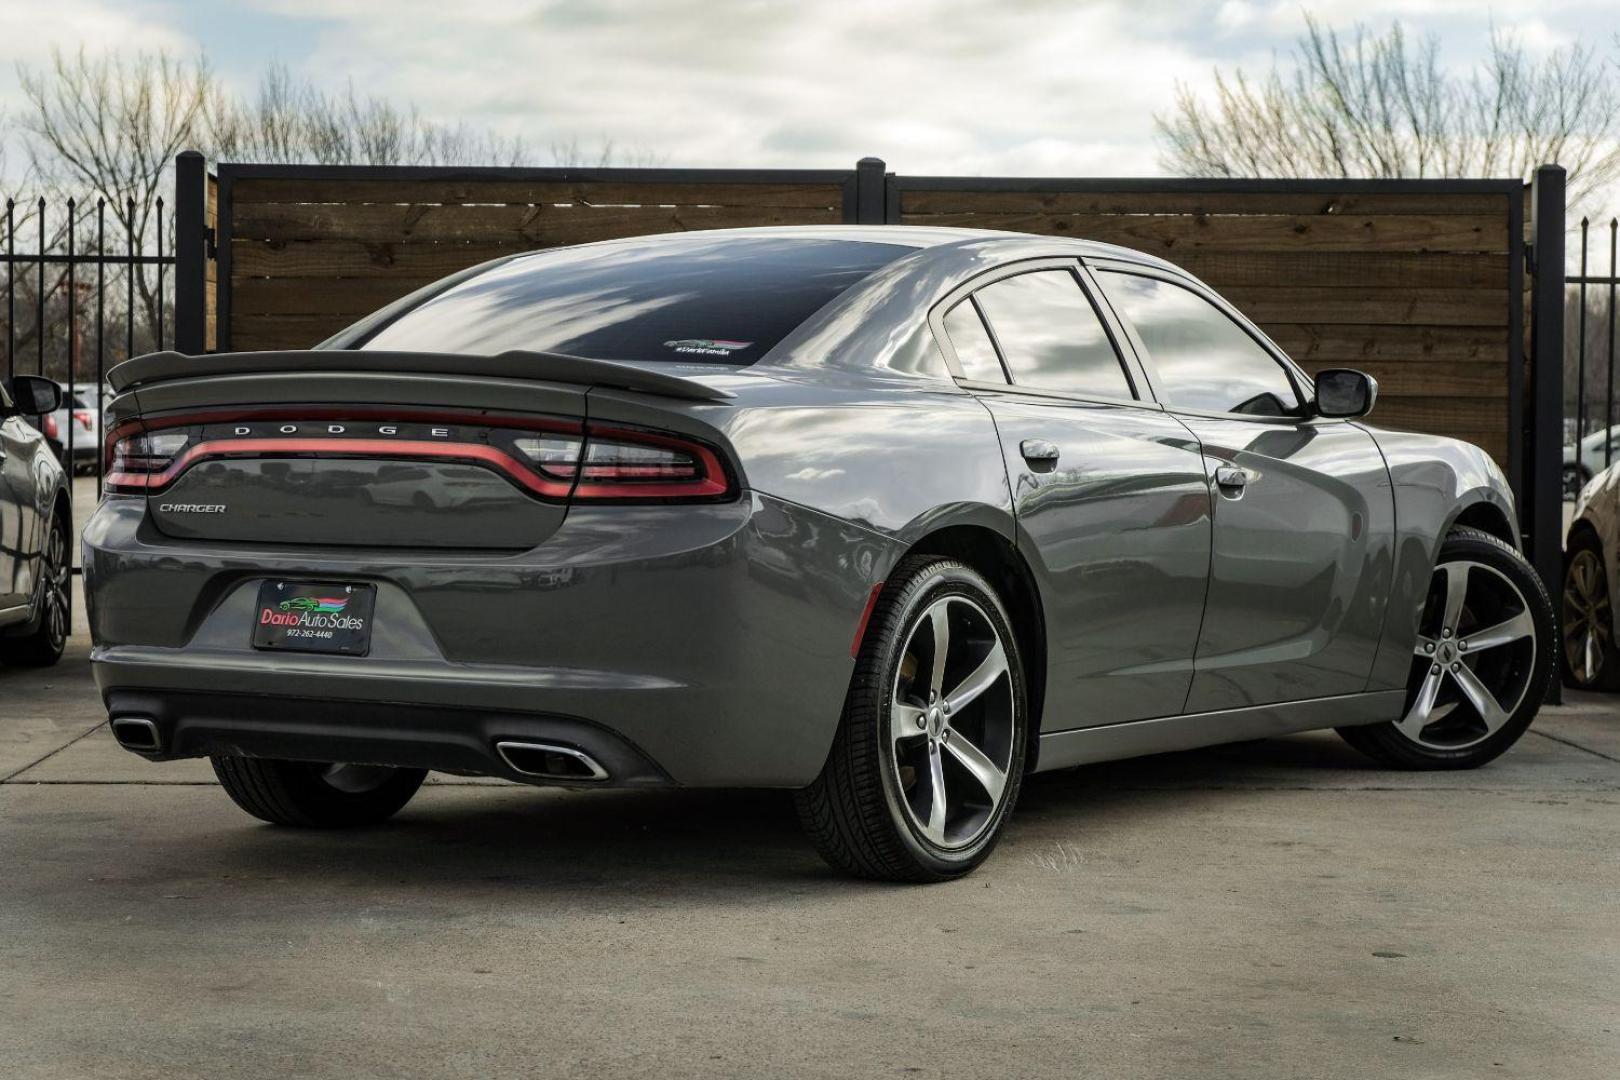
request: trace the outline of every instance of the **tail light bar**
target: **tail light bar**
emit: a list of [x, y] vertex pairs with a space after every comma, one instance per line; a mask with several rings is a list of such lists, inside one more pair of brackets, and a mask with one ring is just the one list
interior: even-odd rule
[[671, 433], [565, 421], [536, 421], [525, 418], [439, 416], [380, 423], [339, 417], [310, 419], [307, 411], [298, 418], [231, 417], [218, 414], [132, 421], [109, 432], [105, 449], [105, 488], [114, 493], [153, 493], [165, 489], [198, 461], [236, 457], [352, 457], [430, 459], [477, 464], [498, 471], [530, 494], [551, 501], [642, 502], [702, 502], [730, 500], [738, 490], [720, 455], [704, 443]]

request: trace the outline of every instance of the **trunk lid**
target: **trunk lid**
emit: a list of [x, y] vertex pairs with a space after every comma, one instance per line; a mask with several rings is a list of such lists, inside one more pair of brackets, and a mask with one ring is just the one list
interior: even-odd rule
[[110, 381], [121, 392], [109, 441], [122, 447], [108, 476], [110, 487], [146, 490], [149, 518], [160, 532], [175, 539], [372, 548], [527, 550], [544, 542], [563, 523], [574, 484], [573, 472], [559, 464], [578, 454], [587, 419], [587, 393], [596, 385], [701, 401], [720, 401], [727, 392], [679, 376], [603, 362], [525, 353], [486, 357], [332, 351], [326, 352], [147, 356], [114, 367]]

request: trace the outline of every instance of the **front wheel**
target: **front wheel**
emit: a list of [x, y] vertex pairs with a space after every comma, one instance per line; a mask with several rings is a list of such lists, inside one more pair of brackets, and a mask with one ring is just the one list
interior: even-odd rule
[[210, 758], [217, 777], [231, 799], [246, 812], [273, 824], [311, 828], [341, 828], [377, 824], [395, 815], [414, 795], [425, 779], [426, 770], [337, 763], [321, 763], [223, 756]]
[[1473, 768], [1491, 761], [1513, 745], [1534, 720], [1554, 673], [1553, 652], [1557, 636], [1550, 602], [1539, 576], [1511, 546], [1479, 530], [1459, 527], [1442, 543], [1420, 620], [1402, 717], [1393, 722], [1338, 729], [1348, 743], [1386, 765], [1411, 769]]
[[979, 866], [996, 844], [1019, 791], [1027, 732], [1027, 711], [1022, 663], [1006, 610], [990, 583], [965, 564], [934, 556], [914, 556], [901, 562], [885, 586], [866, 631], [838, 732], [821, 776], [797, 798], [801, 819], [820, 853], [834, 867], [856, 876], [893, 881], [928, 882], [956, 878]]

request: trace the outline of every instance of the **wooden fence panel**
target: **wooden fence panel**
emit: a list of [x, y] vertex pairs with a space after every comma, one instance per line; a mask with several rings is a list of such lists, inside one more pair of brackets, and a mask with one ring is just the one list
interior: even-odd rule
[[1202, 278], [1248, 315], [1310, 372], [1342, 365], [1366, 370], [1380, 381], [1381, 398], [1370, 420], [1380, 426], [1455, 436], [1483, 445], [1505, 468], [1514, 452], [1513, 381], [1523, 353], [1514, 341], [1513, 259], [1520, 257], [1522, 237], [1511, 236], [1519, 192], [1509, 184], [1389, 184], [1310, 182], [1298, 184], [1196, 184], [1168, 181], [1157, 191], [1150, 181], [1128, 181], [1109, 191], [1107, 182], [915, 179], [895, 179], [899, 222], [917, 225], [953, 225], [1069, 236], [1123, 245], [1165, 258]]
[[238, 350], [309, 347], [376, 309], [433, 280], [492, 258], [555, 246], [672, 231], [789, 224], [838, 224], [850, 218], [853, 173], [805, 174], [786, 180], [770, 174], [719, 174], [699, 179], [658, 175], [658, 171], [605, 170], [598, 176], [541, 170], [531, 177], [493, 169], [456, 176], [455, 170], [310, 170], [310, 174], [223, 166], [229, 222], [221, 234], [229, 264], [228, 347]]
[[1511, 183], [1236, 182], [1017, 180], [889, 177], [871, 160], [853, 170], [813, 173], [650, 170], [302, 169], [225, 165], [207, 195], [210, 217], [217, 204], [220, 269], [217, 333], [210, 264], [208, 340], [232, 349], [305, 348], [407, 292], [480, 261], [550, 246], [697, 228], [866, 221], [1002, 229], [1101, 240], [1155, 254], [1184, 267], [1227, 296], [1311, 372], [1338, 365], [1363, 368], [1380, 380], [1381, 402], [1372, 419], [1379, 425], [1458, 436], [1483, 445], [1507, 467], [1515, 454], [1524, 362], [1522, 304], [1523, 196]]

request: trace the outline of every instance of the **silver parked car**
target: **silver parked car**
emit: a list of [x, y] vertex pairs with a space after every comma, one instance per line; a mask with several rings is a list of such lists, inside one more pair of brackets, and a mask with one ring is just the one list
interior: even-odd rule
[[102, 402], [110, 399], [111, 393], [99, 393], [93, 384], [73, 384], [71, 388], [65, 384], [57, 383], [59, 404], [53, 410], [40, 414], [24, 414], [25, 421], [42, 433], [51, 452], [64, 467], [68, 469], [70, 456], [72, 472], [92, 471], [103, 451], [101, 443], [101, 424]]
[[1563, 447], [1563, 486], [1565, 499], [1575, 499], [1583, 486], [1615, 460], [1620, 460], [1620, 426], [1589, 433], [1582, 438], [1579, 456], [1573, 442]]
[[149, 759], [209, 755], [228, 793], [249, 813], [285, 825], [375, 823], [402, 808], [430, 769], [546, 784], [790, 787], [815, 845], [839, 869], [888, 880], [942, 880], [976, 867], [997, 843], [1027, 772], [1331, 726], [1376, 760], [1400, 768], [1471, 768], [1504, 752], [1531, 724], [1552, 672], [1553, 615], [1543, 587], [1515, 549], [1514, 509], [1504, 477], [1485, 452], [1455, 440], [1369, 429], [1375, 382], [1349, 369], [1307, 375], [1221, 297], [1175, 266], [1133, 251], [1075, 240], [950, 229], [831, 226], [685, 233], [549, 250], [479, 266], [405, 298], [310, 351], [136, 358], [114, 369], [108, 495], [83, 534], [95, 672], [118, 739]]
[[71, 505], [66, 477], [46, 439], [28, 419], [54, 413], [60, 402], [60, 388], [50, 380], [21, 374], [0, 384], [0, 662], [34, 666], [52, 665], [62, 656], [69, 630]]

